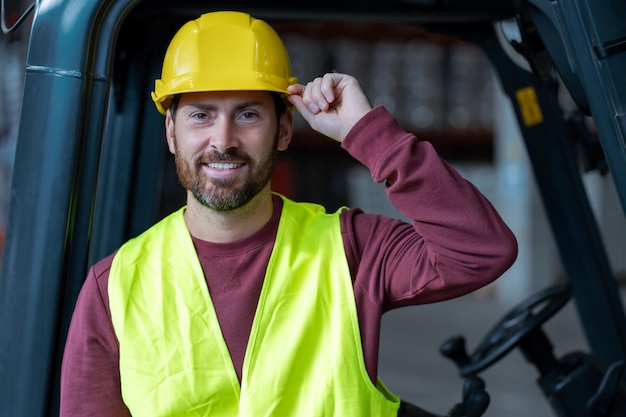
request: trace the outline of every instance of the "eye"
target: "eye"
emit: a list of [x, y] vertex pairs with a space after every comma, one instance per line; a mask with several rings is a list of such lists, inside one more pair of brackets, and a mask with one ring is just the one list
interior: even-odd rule
[[246, 120], [252, 120], [258, 117], [257, 113], [256, 113], [252, 111], [244, 111], [241, 115], [242, 118]]
[[191, 117], [192, 119], [197, 120], [204, 120], [208, 119], [208, 114], [207, 114], [203, 112], [196, 112], [191, 115]]

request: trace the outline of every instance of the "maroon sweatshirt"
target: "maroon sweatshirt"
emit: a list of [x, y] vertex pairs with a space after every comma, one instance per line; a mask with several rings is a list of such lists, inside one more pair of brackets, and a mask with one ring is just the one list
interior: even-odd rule
[[[517, 255], [517, 241], [495, 210], [482, 194], [439, 157], [431, 145], [404, 131], [384, 108], [377, 107], [359, 121], [342, 143], [342, 147], [369, 168], [374, 182], [386, 181], [388, 198], [401, 213], [412, 220], [412, 224], [378, 215], [365, 213], [355, 208], [342, 212], [340, 217], [344, 246], [353, 279], [366, 367], [373, 382], [377, 376], [379, 336], [382, 313], [395, 308], [445, 300], [469, 293], [493, 281], [511, 266]], [[107, 284], [112, 254], [91, 268], [77, 301], [66, 344], [61, 377], [61, 417], [97, 416], [102, 417], [118, 417], [130, 415], [121, 398], [117, 340], [112, 326], [108, 302]], [[271, 220], [255, 234], [239, 242], [215, 243], [194, 239], [195, 247], [207, 279], [207, 283], [234, 366], [240, 378], [247, 343], [267, 264], [272, 251], [283, 202], [274, 196], [274, 211]]]

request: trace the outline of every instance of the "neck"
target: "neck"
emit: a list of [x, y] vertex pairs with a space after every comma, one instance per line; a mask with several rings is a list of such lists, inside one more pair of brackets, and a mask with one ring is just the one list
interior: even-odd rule
[[268, 185], [246, 205], [234, 210], [223, 212], [213, 210], [201, 204], [188, 192], [187, 197], [187, 206], [184, 216], [187, 226], [192, 236], [207, 241], [218, 243], [234, 242], [248, 237], [260, 230], [271, 218], [273, 211], [272, 195]]

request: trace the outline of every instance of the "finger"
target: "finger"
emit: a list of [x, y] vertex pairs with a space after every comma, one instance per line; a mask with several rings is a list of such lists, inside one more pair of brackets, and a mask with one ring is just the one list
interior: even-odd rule
[[299, 95], [293, 94], [289, 96], [288, 95], [287, 99], [291, 104], [295, 106], [298, 111], [304, 116], [311, 112], [308, 108], [304, 103], [301, 96]]
[[323, 76], [320, 91], [323, 95], [326, 101], [331, 104], [335, 101], [336, 97], [336, 88], [338, 84], [341, 79], [340, 74], [328, 73]]
[[321, 111], [328, 111], [332, 104], [335, 100], [336, 95], [334, 89], [334, 81], [326, 75], [316, 79], [314, 83], [311, 92], [311, 101], [314, 102]]
[[319, 98], [318, 92], [321, 87], [321, 79], [322, 78], [318, 77], [307, 83], [303, 96], [303, 100], [308, 104], [317, 102]]
[[302, 114], [305, 110], [306, 105], [308, 112], [318, 113], [320, 110], [310, 98], [311, 93], [309, 85], [312, 83], [308, 83], [306, 86], [299, 84], [294, 84], [287, 87], [287, 91], [291, 93], [291, 95], [287, 96], [287, 100], [296, 107], [297, 110]]
[[292, 84], [287, 87], [287, 91], [291, 94], [294, 95], [301, 95], [304, 90], [305, 87], [303, 85], [299, 84]]
[[293, 84], [287, 87], [287, 91], [291, 94], [287, 96], [287, 100], [296, 107], [297, 110], [304, 115], [305, 112], [308, 113], [312, 112], [317, 114], [319, 112], [319, 108], [312, 102], [310, 98], [311, 92], [309, 91], [311, 82], [306, 85], [298, 84]]
[[314, 114], [318, 113], [325, 105], [321, 99], [320, 101], [320, 94], [318, 93], [321, 87], [321, 78], [318, 77], [312, 81], [307, 84], [302, 94], [302, 98], [304, 103], [309, 109]]

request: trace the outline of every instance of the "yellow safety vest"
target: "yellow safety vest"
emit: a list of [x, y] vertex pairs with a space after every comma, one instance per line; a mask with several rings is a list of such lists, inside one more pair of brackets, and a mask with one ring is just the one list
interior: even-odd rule
[[285, 198], [275, 244], [266, 273], [244, 360], [240, 385], [227, 349], [196, 253], [183, 217], [184, 208], [172, 214], [144, 233], [123, 245], [113, 259], [108, 288], [113, 325], [120, 345], [120, 374], [123, 399], [134, 417], [183, 416], [240, 417], [353, 417], [396, 416], [400, 400], [378, 380], [378, 387], [373, 384], [365, 368], [353, 289], [340, 231], [339, 212], [327, 214], [321, 206], [294, 202]]

